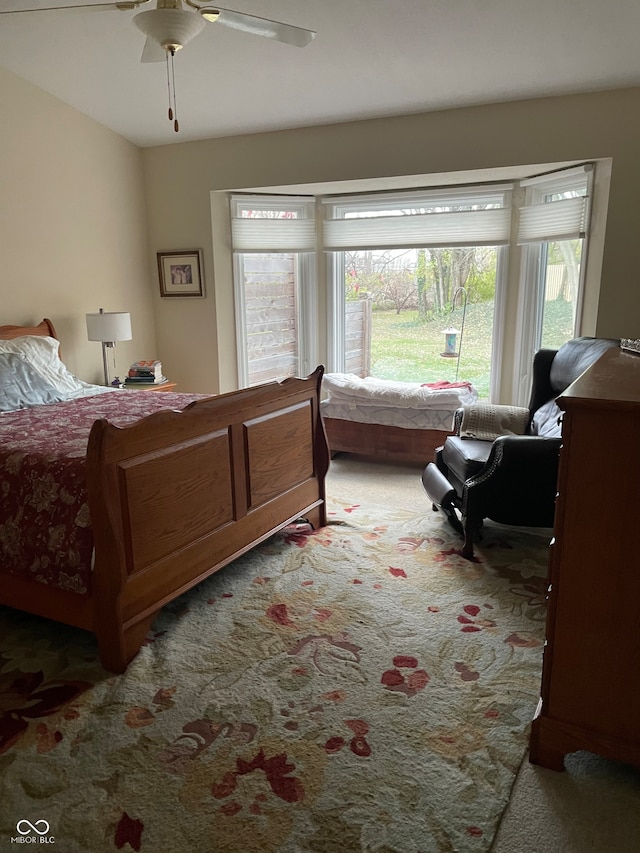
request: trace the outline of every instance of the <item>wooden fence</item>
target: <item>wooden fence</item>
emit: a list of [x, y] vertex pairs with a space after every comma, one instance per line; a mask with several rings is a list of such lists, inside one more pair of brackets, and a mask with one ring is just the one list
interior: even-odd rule
[[276, 379], [282, 379], [298, 374], [298, 346], [296, 325], [297, 315], [294, 256], [290, 254], [276, 256], [272, 255], [246, 254], [244, 260], [245, 288], [245, 326], [247, 346], [248, 374], [249, 386]]
[[[264, 382], [299, 375], [298, 311], [295, 278], [295, 258], [293, 254], [265, 255], [247, 253], [244, 257], [245, 330], [247, 346], [248, 382], [251, 386]], [[345, 325], [345, 371], [364, 377], [370, 375], [371, 355], [372, 302], [370, 296], [346, 302]]]
[[372, 297], [365, 297], [354, 301], [346, 302], [345, 325], [345, 372], [354, 374], [363, 378], [370, 375], [371, 363]]

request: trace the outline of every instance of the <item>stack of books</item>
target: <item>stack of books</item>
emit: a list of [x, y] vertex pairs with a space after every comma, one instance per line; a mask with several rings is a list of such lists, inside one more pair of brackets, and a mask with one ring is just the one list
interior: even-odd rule
[[129, 369], [127, 378], [124, 383], [127, 386], [150, 385], [161, 384], [168, 381], [162, 372], [162, 363], [158, 360], [147, 360], [134, 362]]

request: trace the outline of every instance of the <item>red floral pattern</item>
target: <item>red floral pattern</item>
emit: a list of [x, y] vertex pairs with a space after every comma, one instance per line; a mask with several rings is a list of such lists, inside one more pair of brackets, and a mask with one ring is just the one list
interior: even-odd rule
[[[282, 800], [289, 803], [299, 802], [304, 796], [304, 788], [300, 779], [290, 774], [295, 770], [295, 766], [289, 762], [285, 754], [278, 754], [269, 758], [265, 756], [264, 749], [260, 750], [252, 760], [248, 761], [237, 758], [235, 772], [225, 774], [221, 783], [214, 783], [211, 790], [213, 797], [217, 799], [222, 799], [227, 797], [235, 791], [238, 778], [258, 770], [262, 770], [273, 793]], [[243, 807], [234, 802], [223, 807], [225, 814], [234, 814]]]
[[[0, 671], [0, 755], [8, 751], [22, 737], [29, 727], [29, 721], [53, 715], [90, 687], [88, 682], [68, 680], [46, 683], [42, 671], [34, 672], [23, 672], [19, 670]], [[51, 732], [45, 727], [38, 730], [40, 752], [47, 752], [62, 740], [62, 734], [56, 730]]]
[[[395, 692], [401, 692], [410, 698], [426, 687], [430, 680], [429, 674], [423, 669], [418, 668], [418, 661], [416, 657], [405, 655], [398, 655], [393, 658], [394, 668], [386, 670], [381, 677], [381, 682], [386, 689]], [[402, 673], [400, 669], [412, 670], [414, 672]]]
[[[476, 605], [465, 605], [463, 608], [464, 613], [458, 616], [457, 621], [462, 624], [461, 632], [470, 633], [478, 632], [484, 629], [496, 627], [496, 622], [491, 619], [475, 618], [480, 615], [481, 611], [480, 607]], [[491, 609], [490, 606], [485, 604], [484, 607]]]
[[[349, 742], [349, 747], [352, 753], [359, 757], [367, 757], [371, 755], [371, 748], [366, 738], [369, 731], [369, 727], [367, 723], [360, 719], [347, 719], [343, 721], [352, 731], [354, 735]], [[325, 752], [329, 755], [338, 753], [344, 747], [346, 742], [344, 738], [340, 736], [333, 736], [328, 739], [324, 745]]]
[[39, 582], [81, 594], [89, 593], [93, 544], [86, 486], [85, 460], [88, 438], [92, 424], [102, 417], [119, 426], [123, 426], [161, 409], [180, 409], [201, 395], [123, 391], [104, 394], [1, 414], [0, 422], [0, 558], [3, 571], [22, 575]]
[[136, 819], [133, 819], [124, 811], [115, 830], [115, 845], [117, 849], [121, 849], [128, 843], [134, 851], [140, 851], [144, 826], [142, 822]]

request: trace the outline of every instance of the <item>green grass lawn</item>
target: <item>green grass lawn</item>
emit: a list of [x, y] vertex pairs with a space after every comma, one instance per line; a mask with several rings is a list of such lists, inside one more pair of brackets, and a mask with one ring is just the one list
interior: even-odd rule
[[[400, 381], [429, 382], [444, 380], [455, 381], [458, 367], [458, 380], [469, 380], [477, 389], [480, 398], [488, 399], [493, 321], [493, 301], [467, 305], [458, 363], [458, 359], [440, 356], [445, 347], [444, 329], [450, 326], [462, 331], [462, 309], [458, 308], [453, 312], [429, 321], [420, 321], [417, 311], [404, 311], [397, 315], [394, 311], [374, 311], [371, 352], [371, 374], [378, 377]], [[572, 336], [571, 306], [563, 301], [553, 301], [545, 305], [545, 336], [548, 346], [558, 346]]]

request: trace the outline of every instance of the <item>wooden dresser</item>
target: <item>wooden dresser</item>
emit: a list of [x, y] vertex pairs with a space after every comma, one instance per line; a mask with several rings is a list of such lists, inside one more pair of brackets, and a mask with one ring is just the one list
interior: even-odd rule
[[562, 394], [558, 402], [564, 412], [554, 533], [551, 545], [547, 619], [541, 697], [531, 729], [530, 762], [557, 770], [564, 769], [564, 754], [582, 749], [633, 764], [640, 764], [640, 545], [635, 544], [640, 528], [640, 356], [614, 348], [609, 350]]

